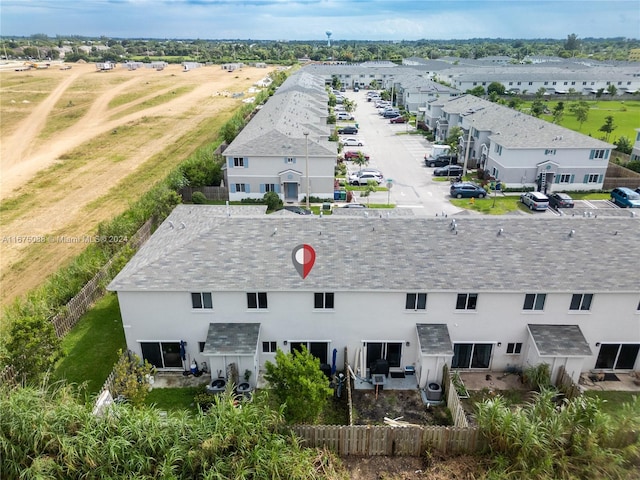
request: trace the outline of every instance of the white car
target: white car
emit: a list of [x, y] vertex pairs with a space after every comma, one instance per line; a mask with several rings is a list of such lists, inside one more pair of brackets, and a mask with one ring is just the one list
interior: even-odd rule
[[363, 146], [364, 144], [362, 141], [355, 138], [348, 138], [341, 140], [341, 142], [344, 146]]
[[352, 185], [367, 185], [369, 181], [373, 180], [378, 184], [382, 183], [383, 179], [375, 173], [371, 172], [365, 172], [358, 175], [351, 175], [349, 178], [349, 183]]
[[336, 115], [336, 119], [339, 120], [354, 120], [354, 116], [351, 114], [347, 112], [337, 112]]

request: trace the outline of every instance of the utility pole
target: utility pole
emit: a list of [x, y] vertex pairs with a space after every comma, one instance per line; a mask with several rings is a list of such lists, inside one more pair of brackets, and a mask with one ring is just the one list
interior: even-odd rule
[[310, 210], [310, 190], [309, 167], [309, 161], [308, 144], [308, 140], [309, 132], [305, 130], [304, 134], [305, 138], [305, 148], [306, 182], [306, 206], [307, 210]]

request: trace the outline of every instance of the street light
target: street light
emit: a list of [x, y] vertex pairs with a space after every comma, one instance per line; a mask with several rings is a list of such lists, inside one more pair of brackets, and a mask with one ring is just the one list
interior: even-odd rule
[[309, 162], [308, 145], [308, 141], [309, 131], [303, 132], [305, 139], [305, 157], [306, 179], [306, 206], [307, 210], [310, 210], [310, 191], [309, 168]]

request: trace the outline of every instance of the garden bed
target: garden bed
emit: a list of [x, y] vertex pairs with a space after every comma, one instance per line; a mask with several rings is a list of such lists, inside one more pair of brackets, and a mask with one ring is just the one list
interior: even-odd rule
[[384, 390], [379, 392], [377, 398], [375, 392], [371, 390], [355, 390], [352, 395], [355, 414], [354, 424], [367, 425], [384, 425], [384, 418], [399, 419], [405, 422], [421, 425], [451, 425], [452, 421], [449, 411], [445, 405], [427, 407], [423, 402], [419, 390]]

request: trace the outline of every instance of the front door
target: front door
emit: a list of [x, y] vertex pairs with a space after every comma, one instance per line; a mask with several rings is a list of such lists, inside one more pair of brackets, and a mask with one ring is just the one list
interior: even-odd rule
[[285, 201], [298, 201], [298, 184], [293, 182], [288, 182], [284, 184], [285, 190]]

